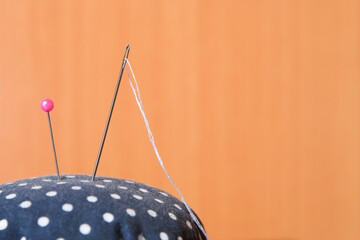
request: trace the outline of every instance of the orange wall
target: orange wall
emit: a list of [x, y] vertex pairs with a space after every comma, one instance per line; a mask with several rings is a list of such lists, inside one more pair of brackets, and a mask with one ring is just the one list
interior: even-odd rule
[[[139, 82], [145, 108], [160, 152], [170, 173], [188, 201], [201, 217], [212, 239], [251, 239], [360, 240], [360, 34], [360, 2], [355, 0], [331, 1], [296, 0], [168, 1], [37, 1], [0, 1], [0, 182], [38, 175], [55, 174], [51, 145], [46, 116], [39, 108], [40, 99], [47, 97], [54, 98], [55, 104], [52, 119], [61, 173], [91, 173], [94, 164], [118, 74], [125, 45], [131, 43], [130, 59]], [[175, 194], [155, 158], [145, 128], [126, 79], [123, 79], [98, 174], [131, 179], [157, 186]]]

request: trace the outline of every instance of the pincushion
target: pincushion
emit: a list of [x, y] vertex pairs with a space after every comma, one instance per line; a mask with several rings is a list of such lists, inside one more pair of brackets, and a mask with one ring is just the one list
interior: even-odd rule
[[90, 239], [117, 240], [121, 239], [130, 240], [159, 239], [163, 240], [172, 239], [176, 240], [197, 239], [205, 239], [181, 201], [162, 190], [143, 184], [121, 179], [97, 177], [95, 181], [91, 181], [91, 177], [86, 175], [67, 175], [62, 177], [61, 181], [57, 181], [57, 176], [50, 176], [26, 179], [0, 185], [0, 239], [13, 240], [53, 240]]
[[[199, 219], [189, 207], [167, 171], [156, 147], [143, 107], [138, 86], [130, 64], [127, 59], [130, 49], [129, 44], [126, 48], [120, 73], [94, 169], [93, 176], [79, 175], [66, 175], [61, 177], [58, 165], [53, 134], [50, 117], [50, 111], [55, 107], [52, 99], [44, 99], [41, 103], [41, 109], [47, 113], [57, 175], [26, 179], [0, 185], [0, 240], [79, 240], [83, 239], [106, 240], [153, 240], [157, 239], [164, 240], [209, 239]], [[135, 80], [136, 91], [129, 78], [130, 85], [134, 93], [136, 101], [143, 116], [150, 139], [159, 162], [161, 166], [181, 198], [182, 202], [169, 194], [156, 188], [143, 184], [120, 179], [96, 177], [97, 170], [114, 106], [122, 75], [127, 63]]]

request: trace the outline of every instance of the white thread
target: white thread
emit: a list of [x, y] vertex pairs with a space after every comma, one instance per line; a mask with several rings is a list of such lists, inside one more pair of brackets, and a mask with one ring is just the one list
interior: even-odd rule
[[130, 70], [135, 83], [136, 89], [134, 87], [131, 80], [128, 69], [127, 70], [129, 82], [135, 97], [135, 99], [139, 107], [140, 111], [141, 112], [147, 129], [149, 138], [154, 150], [160, 164], [167, 176], [170, 181], [178, 193], [182, 200], [187, 210], [191, 216], [194, 221], [208, 240], [210, 240], [210, 239], [207, 235], [204, 229], [195, 215], [186, 202], [184, 198], [179, 190], [168, 173], [164, 165], [159, 153], [155, 144], [155, 141], [151, 131], [143, 106], [140, 93], [137, 82], [130, 63], [128, 59], [126, 57], [125, 60]]

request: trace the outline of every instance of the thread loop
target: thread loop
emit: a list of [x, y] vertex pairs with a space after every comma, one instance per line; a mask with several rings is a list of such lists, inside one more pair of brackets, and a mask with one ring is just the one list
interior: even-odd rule
[[[203, 227], [200, 222], [186, 202], [180, 191], [175, 184], [166, 169], [155, 144], [155, 141], [148, 122], [144, 109], [138, 85], [130, 63], [128, 59], [126, 58], [125, 58], [128, 68], [126, 68], [128, 75], [129, 82], [135, 97], [135, 99], [142, 115], [145, 123], [150, 141], [152, 144], [154, 151], [161, 166], [163, 170], [166, 174], [169, 180], [174, 187], [178, 193], [187, 210], [191, 216], [193, 220], [208, 240], [210, 240]], [[134, 83], [134, 85], [133, 85], [128, 69], [130, 69]]]

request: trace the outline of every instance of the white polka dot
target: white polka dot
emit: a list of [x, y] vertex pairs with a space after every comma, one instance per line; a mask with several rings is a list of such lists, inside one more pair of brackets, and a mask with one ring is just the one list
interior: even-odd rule
[[111, 197], [115, 199], [120, 199], [121, 198], [120, 195], [114, 193], [110, 195], [112, 196]]
[[20, 240], [26, 240], [26, 237], [23, 236]]
[[174, 206], [180, 210], [182, 210], [182, 209], [178, 204], [174, 204]]
[[129, 180], [124, 181], [131, 184], [132, 184], [135, 183]]
[[142, 200], [143, 199], [142, 196], [137, 195], [133, 195], [133, 197], [139, 200]]
[[99, 188], [105, 188], [105, 186], [100, 184], [96, 184], [95, 186]]
[[148, 190], [147, 190], [143, 188], [138, 189], [142, 192], [147, 193], [148, 193]]
[[147, 209], [148, 214], [153, 217], [156, 217], [157, 215], [157, 213], [153, 210], [149, 209], [148, 211]]
[[98, 201], [96, 200], [98, 200], [96, 196], [88, 196], [87, 198], [87, 202], [88, 201], [93, 203]]
[[138, 240], [146, 240], [144, 236], [141, 234], [138, 236]]
[[83, 189], [79, 186], [72, 186], [71, 188], [74, 190], [80, 190]]
[[47, 182], [51, 182], [53, 180], [48, 179], [44, 179], [41, 181]]
[[46, 193], [46, 196], [51, 197], [53, 197], [57, 195], [57, 192], [55, 191], [50, 191]]
[[73, 209], [73, 205], [69, 203], [65, 203], [64, 205], [63, 203], [62, 210], [66, 212], [71, 212]]
[[0, 193], [2, 193], [2, 190], [0, 190]]
[[21, 202], [19, 206], [22, 208], [28, 208], [32, 205], [31, 201], [23, 201], [22, 204]]
[[7, 182], [9, 183], [5, 183], [5, 185], [9, 185], [15, 182]]
[[62, 181], [60, 182], [55, 183], [59, 185], [65, 184], [67, 183]]
[[129, 208], [127, 209], [126, 210], [127, 214], [133, 217], [137, 216], [136, 215], [136, 214], [135, 210]]
[[46, 227], [48, 225], [50, 221], [48, 217], [42, 216], [44, 217], [40, 217], [38, 220], [38, 225], [41, 227]]
[[168, 194], [163, 192], [160, 192], [160, 194], [162, 194], [164, 196], [168, 197]]
[[16, 193], [12, 193], [5, 196], [7, 197], [4, 198], [8, 199], [12, 199], [16, 198]]
[[10, 194], [9, 194], [4, 198], [9, 199], [14, 199], [16, 196], [16, 194], [14, 193]]
[[58, 238], [55, 240], [66, 240], [63, 238]]
[[83, 223], [85, 224], [81, 224], [79, 230], [83, 235], [87, 235], [91, 232], [91, 228], [89, 224]]
[[87, 183], [91, 181], [87, 180], [80, 180], [82, 182], [84, 182]]
[[106, 212], [108, 213], [104, 213], [103, 216], [104, 221], [105, 221], [109, 223], [111, 223], [114, 219], [114, 218], [113, 214]]
[[191, 229], [193, 228], [190, 222], [190, 221], [187, 220], [186, 222], [187, 226]]
[[19, 184], [17, 185], [19, 186], [25, 186], [29, 183], [21, 183]]
[[163, 204], [164, 202], [165, 201], [161, 201], [163, 200], [157, 199], [155, 197], [155, 201], [156, 201]]
[[177, 220], [177, 217], [175, 216], [176, 215], [171, 212], [168, 213], [168, 214], [171, 219], [176, 220]]
[[117, 186], [121, 189], [125, 189], [123, 190], [129, 189], [127, 187], [123, 186]]
[[167, 234], [163, 232], [161, 232], [160, 235], [160, 239], [163, 240], [168, 240], [169, 239]]
[[0, 231], [4, 230], [8, 227], [8, 223], [7, 219], [3, 219], [1, 220], [0, 221]]
[[66, 176], [66, 178], [75, 178], [75, 176], [73, 175], [70, 175]]
[[113, 180], [106, 179], [102, 180], [107, 183], [111, 183], [112, 181]]
[[31, 187], [31, 189], [36, 189], [34, 190], [40, 189], [43, 187], [41, 186], [35, 186]]
[[178, 240], [182, 240], [184, 239], [180, 236], [176, 239]]

